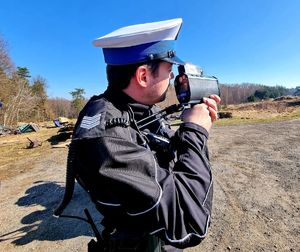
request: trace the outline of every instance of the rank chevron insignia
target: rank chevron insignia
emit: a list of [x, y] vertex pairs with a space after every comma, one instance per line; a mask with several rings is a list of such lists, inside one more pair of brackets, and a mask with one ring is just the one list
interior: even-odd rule
[[91, 117], [89, 116], [84, 116], [81, 122], [80, 126], [81, 128], [90, 129], [100, 124], [100, 122], [101, 114], [98, 114]]

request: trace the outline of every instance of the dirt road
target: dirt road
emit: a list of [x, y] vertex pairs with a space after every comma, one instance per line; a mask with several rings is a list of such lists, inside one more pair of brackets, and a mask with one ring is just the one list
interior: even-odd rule
[[[197, 247], [185, 250], [190, 252], [199, 251], [300, 251], [300, 192], [299, 188], [300, 172], [300, 120], [289, 121], [266, 124], [215, 127], [211, 133], [209, 142], [214, 176], [214, 207], [212, 219], [212, 223], [208, 237]], [[53, 209], [57, 206], [63, 194], [65, 165], [67, 149], [53, 149], [49, 154], [34, 159], [29, 157], [15, 162], [20, 172], [10, 178], [1, 181], [0, 196], [0, 251], [87, 251], [87, 243], [93, 235], [88, 225], [80, 221], [69, 219], [57, 219], [52, 216]], [[72, 201], [65, 212], [83, 216], [83, 207], [89, 208], [98, 224], [101, 218], [90, 203], [85, 193], [77, 186]], [[21, 167], [32, 165], [32, 169], [28, 172]]]

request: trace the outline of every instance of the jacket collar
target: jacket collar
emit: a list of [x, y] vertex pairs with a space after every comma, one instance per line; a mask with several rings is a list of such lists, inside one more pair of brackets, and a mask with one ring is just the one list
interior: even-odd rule
[[123, 110], [128, 110], [128, 106], [131, 108], [134, 113], [135, 118], [137, 121], [143, 118], [152, 114], [151, 109], [152, 111], [153, 105], [147, 105], [139, 103], [122, 91], [117, 90], [113, 90], [109, 87], [104, 93], [104, 97], [109, 101], [113, 103], [118, 109]]

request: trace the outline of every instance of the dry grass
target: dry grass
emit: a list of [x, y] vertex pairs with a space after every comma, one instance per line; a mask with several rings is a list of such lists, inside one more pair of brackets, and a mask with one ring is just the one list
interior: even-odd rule
[[[21, 173], [30, 169], [30, 165], [26, 162], [24, 162], [24, 165], [16, 165], [16, 163], [23, 164], [22, 160], [30, 158], [37, 158], [41, 156], [46, 155], [51, 151], [51, 144], [50, 139], [57, 134], [58, 128], [42, 128], [39, 132], [26, 133], [17, 135], [9, 135], [0, 137], [0, 180], [3, 180], [5, 178], [10, 177], [16, 173]], [[29, 140], [26, 138], [29, 138], [34, 141], [37, 140], [42, 143], [42, 146], [32, 149], [28, 149]]]
[[245, 124], [262, 123], [266, 123], [278, 121], [282, 121], [296, 119], [300, 118], [300, 97], [296, 97], [285, 100], [277, 100], [279, 101], [271, 100], [261, 102], [251, 103], [236, 105], [229, 105], [224, 111], [232, 112], [232, 118], [228, 119], [224, 119], [217, 121], [216, 125], [234, 125]]

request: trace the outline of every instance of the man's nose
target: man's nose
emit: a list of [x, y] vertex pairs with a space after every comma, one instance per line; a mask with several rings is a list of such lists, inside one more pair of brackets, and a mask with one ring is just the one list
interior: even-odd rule
[[170, 74], [170, 79], [173, 79], [174, 77], [174, 73], [172, 71]]

